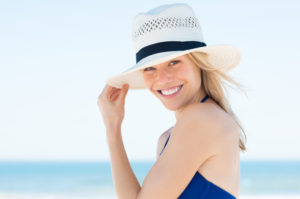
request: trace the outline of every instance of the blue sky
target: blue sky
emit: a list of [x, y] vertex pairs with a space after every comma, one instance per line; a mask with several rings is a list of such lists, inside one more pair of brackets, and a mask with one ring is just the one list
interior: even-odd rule
[[[105, 1], [69, 1], [7, 1], [0, 4], [0, 160], [109, 160], [109, 155], [105, 135], [105, 130], [97, 104], [97, 98], [105, 84], [106, 79], [135, 64], [135, 54], [131, 41], [131, 25], [135, 15], [162, 4], [162, 1]], [[299, 2], [290, 0], [286, 1], [206, 1], [193, 0], [189, 1], [164, 1], [163, 4], [184, 2], [192, 6], [199, 19], [203, 30], [204, 40], [208, 45], [221, 44], [232, 44], [241, 50], [243, 57], [238, 67], [228, 73], [237, 81], [245, 86], [247, 95], [233, 89], [228, 89], [232, 108], [240, 119], [248, 137], [247, 152], [241, 154], [241, 159], [300, 159], [300, 129], [299, 125], [300, 101], [299, 87], [300, 83], [299, 55], [300, 49]], [[130, 160], [154, 160], [157, 140], [160, 134], [175, 123], [174, 113], [169, 111], [146, 90], [130, 90], [127, 95], [124, 121], [122, 127], [125, 147]]]

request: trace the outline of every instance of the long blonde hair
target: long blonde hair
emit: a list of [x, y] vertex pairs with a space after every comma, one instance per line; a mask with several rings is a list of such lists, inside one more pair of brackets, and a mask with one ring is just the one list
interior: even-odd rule
[[[233, 88], [228, 82], [236, 86], [243, 91], [244, 90], [240, 88], [243, 86], [235, 81], [228, 75], [226, 73], [215, 67], [211, 66], [207, 60], [207, 54], [200, 52], [191, 52], [187, 54], [187, 55], [193, 63], [200, 68], [201, 76], [201, 86], [203, 86], [204, 90], [208, 95], [211, 98], [226, 112], [231, 115], [240, 128], [239, 129], [240, 138], [239, 139], [239, 147], [241, 151], [246, 152], [246, 135], [241, 123], [238, 118], [232, 110], [226, 96], [227, 92], [225, 84]], [[226, 80], [227, 82], [223, 81]], [[226, 92], [223, 91], [226, 90]]]

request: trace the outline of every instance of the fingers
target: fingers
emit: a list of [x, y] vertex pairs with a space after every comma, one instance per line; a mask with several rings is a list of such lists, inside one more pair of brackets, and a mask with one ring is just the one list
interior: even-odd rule
[[106, 85], [103, 90], [99, 97], [103, 97], [108, 100], [113, 101], [117, 100], [118, 98], [122, 101], [123, 100], [124, 102], [124, 99], [129, 89], [129, 84], [125, 84], [120, 88], [114, 87], [107, 84]]
[[115, 101], [119, 96], [121, 92], [121, 89], [115, 91], [111, 94], [110, 99], [111, 101]]
[[111, 85], [106, 84], [106, 85], [103, 89], [99, 97], [101, 97], [105, 99], [111, 99], [112, 96], [115, 92], [117, 88], [115, 87], [109, 86]]

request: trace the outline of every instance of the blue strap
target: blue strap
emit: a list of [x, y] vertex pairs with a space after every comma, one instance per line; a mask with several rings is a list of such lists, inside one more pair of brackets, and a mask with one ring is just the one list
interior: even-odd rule
[[201, 102], [204, 102], [209, 96], [207, 94], [202, 100]]
[[166, 146], [170, 137], [171, 133], [170, 133], [164, 146], [161, 152], [159, 153], [161, 154]]

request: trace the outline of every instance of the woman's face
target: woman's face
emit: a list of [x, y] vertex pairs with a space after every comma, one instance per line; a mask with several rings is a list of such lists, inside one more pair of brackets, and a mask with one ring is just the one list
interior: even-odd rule
[[143, 76], [146, 87], [162, 102], [167, 109], [172, 110], [177, 110], [183, 107], [191, 102], [195, 99], [199, 97], [200, 93], [201, 83], [200, 68], [195, 65], [188, 57], [187, 55], [183, 55], [172, 59], [163, 63], [156, 65], [151, 66], [143, 69]]

